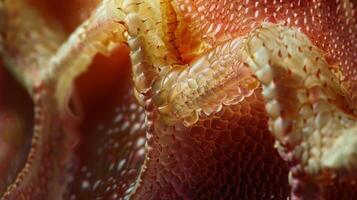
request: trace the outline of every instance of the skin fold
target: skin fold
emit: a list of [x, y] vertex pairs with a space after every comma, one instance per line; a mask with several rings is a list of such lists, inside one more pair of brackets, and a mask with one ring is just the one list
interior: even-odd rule
[[99, 1], [67, 0], [56, 3], [45, 0], [1, 0], [0, 6], [0, 193], [3, 199], [226, 199], [357, 199], [357, 149], [357, 67], [357, 2], [350, 0], [248, 1], [232, 0], [223, 1], [205, 0], [105, 0]]

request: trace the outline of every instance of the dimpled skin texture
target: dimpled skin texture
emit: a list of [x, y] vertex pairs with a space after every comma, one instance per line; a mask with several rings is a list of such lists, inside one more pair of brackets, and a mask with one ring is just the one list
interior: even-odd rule
[[357, 25], [356, 2], [352, 1], [334, 0], [330, 1], [318, 0], [306, 1], [296, 0], [264, 0], [260, 1], [250, 0], [244, 1], [228, 0], [217, 2], [213, 0], [192, 1], [174, 0], [180, 15], [182, 15], [184, 23], [191, 34], [187, 36], [187, 32], [182, 32], [183, 36], [178, 32], [177, 46], [181, 54], [185, 55], [187, 51], [190, 52], [200, 43], [204, 41], [211, 45], [215, 45], [219, 41], [238, 36], [244, 36], [258, 26], [264, 21], [283, 24], [292, 27], [298, 27], [319, 47], [326, 53], [327, 60], [335, 67], [339, 66], [344, 78], [353, 92], [356, 88], [357, 69], [353, 66], [357, 66], [357, 61], [355, 58], [357, 54], [355, 50], [357, 43], [356, 33], [357, 29]]
[[[180, 53], [181, 58], [187, 62], [194, 59], [220, 43], [234, 37], [244, 36], [260, 25], [264, 21], [283, 24], [289, 27], [297, 27], [309, 37], [315, 45], [323, 50], [331, 67], [337, 69], [342, 76], [340, 77], [350, 92], [351, 98], [355, 98], [356, 63], [356, 24], [355, 3], [338, 1], [225, 1], [186, 1], [174, 0], [173, 6], [177, 12], [179, 21], [178, 28], [174, 31], [176, 48]], [[146, 176], [161, 180], [159, 174], [164, 173], [166, 167], [167, 174], [160, 175], [163, 177], [172, 176], [169, 181], [163, 178], [164, 186], [156, 181], [147, 185], [144, 178], [143, 187], [138, 189], [137, 197], [149, 198], [152, 193], [157, 194], [156, 198], [165, 196], [167, 190], [172, 192], [172, 188], [177, 188], [174, 195], [169, 192], [168, 200], [177, 198], [177, 193], [186, 198], [195, 197], [192, 199], [224, 199], [230, 196], [219, 195], [230, 193], [220, 191], [219, 187], [212, 187], [213, 196], [195, 196], [195, 194], [204, 194], [198, 189], [205, 186], [200, 181], [197, 187], [190, 181], [182, 189], [176, 185], [178, 181], [183, 182], [182, 176], [177, 169], [180, 165], [176, 160], [181, 151], [168, 153], [162, 143], [170, 143], [167, 148], [172, 151], [179, 131], [171, 127], [163, 127], [159, 124], [155, 124], [155, 117], [153, 117], [154, 124], [152, 130], [152, 142], [153, 150]], [[330, 199], [342, 198], [351, 199], [355, 198], [355, 193], [343, 196], [339, 194], [346, 194], [356, 189], [354, 181], [344, 184], [332, 181], [322, 189], [321, 198]], [[236, 196], [232, 193], [232, 198], [247, 199], [255, 198], [260, 199], [269, 198], [267, 194], [256, 192], [253, 188], [260, 188], [258, 182], [252, 180], [252, 187], [246, 181], [244, 190], [239, 187], [235, 189], [240, 192]], [[184, 129], [185, 134], [189, 133], [198, 144], [191, 145], [190, 138], [186, 139], [190, 146], [198, 146], [206, 143], [202, 139], [207, 133], [201, 127], [197, 126], [203, 120], [201, 115], [198, 123], [189, 129]], [[198, 159], [192, 159], [191, 163], [197, 161], [197, 166], [201, 171], [205, 172], [199, 161], [202, 156], [198, 150], [187, 150], [190, 158], [197, 155]], [[242, 129], [232, 127], [219, 120], [211, 120], [222, 127], [229, 127], [228, 131], [235, 133], [242, 133]], [[214, 142], [214, 149], [219, 149], [219, 141], [228, 136], [226, 131], [222, 131]], [[272, 199], [285, 199], [284, 193], [272, 193]], [[237, 161], [239, 169], [244, 169], [245, 164], [244, 159]], [[281, 183], [274, 188], [282, 191], [287, 188]], [[263, 174], [270, 176], [269, 171], [263, 168]], [[252, 145], [242, 143], [240, 148], [248, 147]], [[233, 151], [235, 144], [228, 143]], [[259, 141], [255, 146], [265, 146]], [[244, 172], [242, 177], [240, 173], [238, 180], [248, 173]], [[206, 181], [210, 179], [208, 175], [204, 175]], [[314, 184], [306, 186], [314, 189]], [[178, 180], [170, 182], [175, 176]], [[194, 192], [186, 188], [195, 188]], [[271, 159], [278, 159], [272, 154]], [[163, 149], [156, 153], [155, 149]], [[243, 196], [246, 194], [252, 194], [252, 196]], [[337, 27], [333, 24], [342, 24]], [[245, 121], [240, 118], [236, 121]], [[258, 95], [259, 90], [253, 94]], [[253, 124], [255, 119], [250, 119]], [[259, 174], [259, 169], [254, 170]], [[163, 136], [157, 136], [160, 132]], [[298, 189], [296, 193], [302, 193]], [[269, 140], [267, 137], [262, 140]], [[224, 106], [223, 110], [228, 109]]]
[[213, 116], [202, 116], [198, 122], [191, 127], [186, 127], [182, 124], [177, 124], [173, 127], [156, 124], [153, 133], [153, 137], [148, 141], [153, 150], [149, 153], [150, 159], [147, 165], [147, 170], [144, 175], [142, 185], [134, 196], [140, 199], [284, 199], [288, 196], [289, 188], [287, 181], [288, 165], [279, 156], [273, 146], [274, 142], [272, 137], [268, 134], [267, 119], [261, 94], [258, 92], [248, 98], [240, 104], [224, 108]]
[[[189, 26], [182, 31], [176, 31], [177, 37], [176, 44], [183, 58], [189, 60], [201, 53], [203, 51], [197, 46], [214, 46], [217, 42], [238, 36], [244, 36], [265, 21], [276, 23], [281, 23], [287, 26], [300, 28], [313, 42], [317, 46], [323, 50], [327, 60], [333, 69], [343, 82], [348, 91], [352, 101], [356, 102], [356, 95], [355, 91], [357, 86], [356, 82], [357, 72], [356, 66], [357, 62], [355, 49], [357, 44], [356, 31], [357, 31], [355, 6], [357, 6], [355, 2], [341, 1], [252, 1], [241, 1], [229, 0], [218, 3], [214, 1], [175, 1], [179, 15], [182, 15], [183, 26]], [[200, 51], [192, 51], [192, 49], [200, 49]]]
[[[79, 38], [63, 42], [69, 46], [65, 52], [72, 52], [64, 57], [65, 64], [74, 68], [82, 66], [82, 62], [71, 65], [79, 57], [88, 68], [72, 85], [73, 92], [64, 107], [57, 107], [56, 77], [66, 76], [67, 70], [45, 74], [40, 84], [24, 82], [34, 102], [35, 117], [32, 149], [25, 145], [20, 151], [19, 162], [15, 170], [9, 168], [3, 169], [11, 175], [0, 184], [0, 194], [6, 199], [135, 199], [284, 199], [291, 198], [297, 199], [357, 199], [355, 176], [346, 182], [337, 179], [310, 182], [311, 174], [304, 174], [297, 184], [289, 176], [289, 170], [299, 164], [299, 160], [292, 159], [281, 149], [277, 150], [274, 146], [276, 142], [268, 122], [270, 116], [266, 109], [263, 87], [253, 88], [251, 93], [238, 102], [220, 107], [217, 111], [207, 114], [199, 112], [197, 121], [188, 125], [184, 119], [168, 124], [152, 98], [153, 89], [149, 82], [149, 89], [139, 94], [132, 88], [138, 88], [136, 80], [141, 71], [135, 68], [130, 73], [129, 49], [122, 46], [112, 48], [113, 43], [122, 43], [132, 48], [131, 61], [148, 61], [147, 57], [160, 55], [159, 49], [152, 49], [143, 56], [135, 54], [134, 47], [144, 51], [145, 46], [138, 42], [142, 37], [132, 37], [141, 29], [121, 33], [122, 28], [129, 29], [136, 26], [136, 21], [129, 23], [111, 9], [130, 14], [132, 6], [145, 9], [149, 1], [120, 1], [104, 0], [97, 17], [89, 18], [91, 10], [96, 10], [99, 1], [62, 1], [57, 8], [46, 0], [28, 0], [30, 7], [23, 7], [11, 15], [1, 12], [6, 17], [19, 17], [19, 21], [11, 21], [9, 26], [0, 27], [4, 52], [7, 67], [21, 81], [21, 75], [11, 69], [23, 68], [33, 63], [28, 52], [38, 52], [37, 57], [41, 58], [41, 52], [55, 52], [59, 45], [46, 41], [47, 35], [65, 38], [71, 35]], [[170, 20], [157, 22], [157, 28], [162, 23], [168, 23], [164, 37], [173, 48], [173, 54], [179, 56], [179, 63], [188, 64], [213, 49], [220, 51], [220, 45], [234, 38], [246, 37], [267, 22], [301, 30], [322, 53], [328, 64], [329, 69], [337, 77], [354, 107], [357, 100], [356, 38], [357, 26], [356, 2], [345, 0], [313, 0], [309, 1], [291, 0], [221, 0], [173, 0], [150, 4], [149, 8], [159, 9]], [[30, 34], [25, 30], [25, 40], [13, 44], [11, 38], [17, 38], [16, 30], [21, 30], [21, 13], [27, 10], [40, 12], [40, 19], [45, 19], [45, 25], [33, 27], [47, 28], [32, 47]], [[55, 65], [32, 66], [35, 70], [23, 76], [32, 78], [49, 68], [61, 66], [54, 61]], [[31, 20], [39, 24], [36, 17], [29, 15], [24, 27], [31, 26]], [[132, 43], [115, 39], [118, 35], [133, 39]], [[281, 77], [293, 85], [289, 76], [282, 73]], [[15, 130], [13, 139], [20, 137], [23, 133]], [[0, 0], [0, 9], [7, 8], [9, 0], [5, 0], [4, 8]], [[52, 27], [52, 23], [62, 28], [62, 32]], [[94, 50], [96, 54], [89, 54], [87, 49]], [[318, 191], [318, 197], [308, 193]], [[58, 52], [54, 58], [64, 56]], [[78, 25], [87, 19], [89, 23]], [[0, 172], [1, 180], [6, 178]], [[23, 46], [30, 49], [21, 51]], [[286, 91], [287, 97], [293, 92]], [[139, 14], [140, 9], [132, 9]], [[44, 53], [45, 61], [49, 54]], [[69, 88], [58, 87], [64, 91]], [[151, 39], [149, 34], [143, 37]], [[153, 18], [158, 16], [147, 14]], [[74, 31], [75, 26], [81, 27]], [[153, 30], [147, 28], [147, 33]], [[17, 178], [14, 173], [20, 174]]]
[[[143, 164], [145, 151], [145, 114], [142, 107], [138, 105], [132, 92], [132, 84], [130, 80], [130, 67], [127, 66], [130, 62], [127, 56], [128, 52], [128, 48], [119, 48], [109, 59], [103, 56], [99, 56], [95, 58], [85, 75], [79, 78], [76, 85], [81, 89], [81, 99], [94, 99], [93, 102], [89, 101], [83, 102], [84, 111], [88, 113], [98, 113], [94, 115], [87, 114], [80, 128], [82, 138], [77, 146], [76, 151], [79, 158], [77, 161], [78, 165], [73, 166], [73, 176], [68, 187], [68, 191], [65, 195], [65, 199], [88, 199], [92, 198], [117, 199], [128, 194], [133, 186]], [[107, 78], [99, 86], [91, 84], [98, 74]], [[101, 69], [105, 65], [116, 72], [110, 71], [109, 73]], [[101, 94], [104, 97], [110, 95], [112, 99], [93, 97]], [[98, 110], [97, 105], [99, 100], [103, 106]], [[104, 92], [103, 87], [109, 88]], [[121, 83], [121, 87], [116, 86]], [[111, 75], [114, 79], [110, 80]]]

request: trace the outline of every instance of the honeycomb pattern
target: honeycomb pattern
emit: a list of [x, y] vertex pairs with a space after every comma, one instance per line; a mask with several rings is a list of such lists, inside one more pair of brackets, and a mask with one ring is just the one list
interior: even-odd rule
[[[274, 0], [228, 0], [218, 2], [214, 0], [199, 0], [195, 1], [177, 0], [173, 0], [174, 4], [181, 20], [181, 24], [176, 32], [176, 45], [185, 60], [185, 55], [192, 59], [195, 55], [195, 50], [204, 47], [211, 47], [230, 38], [240, 36], [244, 36], [258, 26], [264, 21], [275, 23], [281, 23], [287, 26], [300, 28], [313, 42], [313, 43], [324, 51], [328, 60], [333, 67], [338, 67], [342, 74], [340, 79], [344, 80], [351, 91], [355, 91], [357, 87], [356, 81], [357, 77], [356, 61], [357, 52], [354, 50], [357, 46], [357, 37], [355, 33], [357, 32], [356, 13], [357, 3], [353, 1], [348, 1], [338, 0], [334, 1], [316, 0], [311, 1], [297, 0], [282, 0], [278, 1]], [[351, 92], [351, 96], [356, 99], [356, 94]]]
[[[328, 69], [328, 65], [325, 61], [320, 62], [323, 58], [319, 51], [309, 44], [302, 42], [304, 36], [293, 29], [288, 29], [278, 25], [265, 25], [249, 35], [248, 53], [255, 62], [251, 62], [247, 65], [257, 65], [251, 68], [263, 85], [266, 104], [266, 109], [269, 114], [269, 126], [276, 139], [282, 157], [292, 162], [290, 181], [293, 193], [293, 199], [318, 199], [323, 197], [328, 199], [329, 195], [341, 193], [337, 190], [328, 193], [324, 187], [330, 187], [329, 182], [342, 182], [347, 177], [353, 181], [348, 181], [349, 187], [337, 187], [345, 192], [349, 190], [353, 191], [355, 179], [353, 166], [355, 161], [353, 157], [346, 154], [340, 154], [339, 150], [348, 148], [354, 153], [355, 145], [348, 146], [348, 142], [338, 143], [341, 145], [335, 146], [340, 137], [352, 142], [355, 129], [355, 120], [347, 114], [351, 112], [345, 97], [339, 88], [340, 84]], [[272, 52], [267, 60], [258, 59], [264, 57], [264, 50]], [[343, 162], [330, 159], [329, 155], [343, 159]], [[348, 131], [352, 135], [343, 135]], [[313, 64], [303, 65], [310, 62]]]
[[286, 199], [289, 193], [288, 178], [288, 164], [282, 160], [274, 148], [274, 140], [267, 128], [267, 117], [264, 107], [264, 102], [259, 90], [239, 104], [223, 108], [221, 111], [211, 116], [201, 116], [197, 124], [187, 128], [180, 123], [173, 126], [164, 126], [155, 122], [150, 128], [149, 145], [153, 148], [148, 152], [149, 160], [142, 176], [142, 182], [135, 195], [139, 199], [249, 199]]
[[[169, 126], [160, 123], [160, 115], [150, 103], [143, 109], [135, 101], [131, 90], [130, 75], [126, 70], [130, 68], [125, 64], [120, 73], [120, 79], [116, 86], [121, 89], [107, 96], [99, 92], [98, 96], [110, 97], [114, 103], [109, 103], [89, 94], [82, 103], [83, 110], [73, 110], [75, 114], [93, 115], [86, 118], [81, 129], [81, 137], [72, 162], [69, 176], [58, 169], [63, 164], [56, 158], [62, 158], [68, 154], [66, 147], [69, 143], [63, 140], [58, 121], [54, 122], [54, 128], [49, 130], [56, 133], [44, 140], [45, 144], [36, 155], [43, 156], [34, 163], [40, 164], [27, 174], [34, 174], [28, 182], [21, 179], [29, 177], [22, 174], [16, 185], [25, 185], [25, 189], [19, 188], [14, 192], [13, 199], [25, 198], [36, 199], [46, 199], [46, 194], [62, 193], [54, 190], [63, 187], [65, 179], [70, 178], [70, 184], [66, 187], [65, 199], [118, 199], [127, 198], [129, 193], [136, 189], [135, 199], [285, 199], [289, 196], [288, 175], [289, 164], [282, 160], [274, 148], [274, 140], [267, 128], [267, 115], [264, 107], [265, 103], [259, 90], [239, 104], [223, 107], [220, 112], [207, 116], [202, 113], [197, 124], [187, 127], [180, 123]], [[173, 4], [178, 15], [179, 24], [175, 34], [175, 43], [184, 61], [190, 61], [205, 51], [233, 37], [245, 35], [264, 21], [299, 27], [304, 32], [326, 53], [326, 57], [351, 92], [351, 96], [357, 100], [357, 96], [354, 92], [357, 86], [356, 58], [356, 3], [342, 0], [331, 1], [323, 0], [302, 1], [284, 0], [249, 0], [241, 1], [227, 0], [223, 1], [205, 0], [192, 1], [186, 0], [172, 0]], [[325, 199], [356, 199], [356, 182], [352, 181], [347, 184], [332, 182], [325, 187], [306, 185], [317, 190], [322, 190]], [[84, 16], [73, 19], [70, 15], [63, 18], [63, 26], [70, 31], [88, 15], [89, 11], [84, 11]], [[41, 116], [34, 121], [48, 128], [44, 117], [47, 111], [51, 113], [52, 104], [38, 104], [48, 110], [41, 110]], [[147, 127], [147, 159], [144, 165], [144, 127]], [[76, 0], [73, 7], [67, 13], [76, 13], [73, 8], [82, 6], [80, 0]], [[90, 84], [89, 91], [80, 86], [84, 93], [93, 93], [94, 86]], [[95, 84], [106, 80], [96, 73]], [[148, 122], [144, 125], [146, 111]], [[57, 174], [66, 175], [62, 180]], [[71, 5], [66, 0], [62, 5]], [[0, 182], [0, 193], [2, 185], [9, 184]], [[51, 95], [51, 91], [46, 91], [46, 95]], [[103, 112], [97, 116], [98, 109]], [[30, 155], [30, 161], [36, 156]], [[94, 6], [97, 1], [91, 1]]]

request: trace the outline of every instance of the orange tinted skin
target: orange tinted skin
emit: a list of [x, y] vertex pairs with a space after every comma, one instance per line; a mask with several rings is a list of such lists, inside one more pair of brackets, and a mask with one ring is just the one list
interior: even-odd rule
[[26, 91], [19, 85], [4, 68], [1, 59], [0, 62], [0, 134], [0, 149], [1, 153], [0, 160], [0, 192], [4, 191], [9, 184], [14, 181], [14, 180], [21, 169], [29, 152], [32, 134], [32, 129], [34, 121], [33, 116], [33, 103]]
[[[132, 92], [132, 88], [130, 68], [129, 53], [127, 47], [121, 47], [109, 57], [99, 55], [95, 58], [88, 71], [77, 79], [76, 85], [84, 114], [83, 122], [80, 127], [81, 137], [78, 145], [75, 150], [78, 156], [76, 162], [73, 169], [74, 177], [73, 182], [70, 182], [66, 198], [86, 199], [96, 197], [101, 197], [105, 199], [109, 199], [122, 196], [128, 188], [135, 180], [139, 173], [144, 160], [143, 154], [139, 156], [132, 155], [141, 150], [142, 153], [144, 143], [138, 144], [139, 139], [143, 140], [145, 136], [144, 112], [142, 108], [138, 105]], [[83, 187], [87, 182], [91, 187]]]
[[152, 136], [148, 141], [153, 148], [149, 155], [150, 159], [147, 170], [144, 175], [142, 184], [135, 196], [139, 199], [255, 199], [273, 198], [278, 199], [285, 199], [289, 193], [289, 188], [287, 180], [288, 164], [283, 161], [273, 147], [274, 139], [269, 133], [267, 125], [267, 116], [264, 109], [263, 100], [259, 90], [258, 92], [237, 105], [225, 107], [219, 112], [211, 116], [202, 116], [196, 125], [185, 127], [181, 122], [172, 127], [163, 125], [155, 122], [155, 113], [151, 118], [155, 123], [149, 129]]
[[46, 17], [49, 17], [56, 21], [58, 21], [68, 33], [72, 32], [77, 26], [89, 16], [91, 12], [99, 2], [98, 0], [72, 0], [74, 1], [67, 0], [52, 2], [54, 1], [42, 0], [27, 0], [29, 4], [35, 7]]
[[[176, 44], [183, 58], [199, 44], [203, 41], [214, 47], [220, 41], [239, 36], [245, 36], [264, 21], [275, 23], [281, 23], [287, 26], [300, 28], [313, 42], [317, 46], [325, 53], [327, 59], [333, 68], [342, 73], [341, 81], [342, 79], [351, 93], [352, 98], [356, 99], [356, 94], [351, 91], [357, 90], [357, 71], [356, 67], [357, 63], [356, 57], [357, 55], [356, 48], [357, 40], [356, 36], [357, 28], [356, 24], [357, 16], [356, 12], [357, 5], [355, 2], [348, 6], [344, 6], [344, 1], [325, 1], [321, 0], [307, 1], [292, 1], [287, 0], [281, 1], [275, 1], [271, 0], [263, 1], [250, 0], [246, 1], [232, 0], [217, 2], [213, 0], [192, 1], [174, 0], [179, 16], [182, 16], [186, 32], [177, 31], [176, 39]], [[190, 37], [186, 34], [190, 31]]]
[[[85, 199], [99, 197], [106, 199], [114, 199], [123, 196], [128, 187], [135, 179], [143, 162], [143, 157], [130, 156], [130, 152], [137, 152], [132, 144], [148, 132], [147, 141], [152, 148], [148, 153], [149, 160], [146, 165], [141, 184], [133, 197], [137, 199], [287, 199], [290, 192], [288, 181], [288, 170], [293, 163], [287, 163], [280, 157], [274, 148], [274, 140], [268, 129], [264, 101], [259, 88], [253, 95], [237, 105], [223, 107], [220, 112], [210, 116], [201, 115], [197, 124], [187, 127], [180, 123], [173, 126], [164, 125], [158, 119], [160, 114], [148, 103], [145, 108], [148, 121], [146, 125], [141, 115], [145, 112], [140, 108], [131, 91], [130, 66], [127, 49], [118, 49], [110, 58], [99, 56], [94, 60], [88, 72], [78, 79], [76, 85], [81, 105], [80, 109], [84, 115], [81, 127], [80, 141], [75, 150], [77, 157], [72, 166], [73, 180], [67, 187], [66, 199]], [[187, 62], [201, 54], [192, 52], [203, 41], [214, 47], [220, 40], [246, 35], [263, 21], [267, 20], [274, 23], [281, 22], [289, 26], [299, 27], [311, 38], [314, 43], [324, 51], [332, 67], [336, 68], [345, 76], [344, 81], [350, 92], [357, 88], [354, 82], [356, 78], [356, 24], [355, 20], [346, 20], [345, 11], [332, 1], [321, 1], [320, 7], [317, 1], [285, 1], [281, 3], [277, 1], [243, 1], [220, 1], [229, 3], [224, 5], [212, 0], [193, 1], [173, 0], [177, 6], [176, 13], [184, 19], [185, 31], [190, 31], [189, 35], [176, 31], [175, 43], [182, 59]], [[69, 3], [65, 1], [55, 10], [46, 0], [34, 2], [46, 12], [57, 10], [53, 15], [60, 19], [61, 23], [68, 30], [72, 30], [82, 20], [77, 9], [87, 13], [92, 7], [91, 3], [84, 5], [76, 1]], [[355, 199], [357, 187], [352, 185], [331, 183], [323, 192], [325, 199]], [[126, 120], [115, 121], [118, 106], [124, 110]], [[210, 25], [222, 27], [210, 37], [204, 37], [213, 31], [208, 29]], [[121, 168], [117, 169], [121, 161], [129, 158], [133, 159]], [[232, 3], [234, 9], [244, 5], [242, 10], [228, 9]], [[129, 121], [128, 128], [115, 130], [116, 127], [126, 126]], [[126, 137], [134, 129], [136, 134]], [[201, 15], [206, 20], [196, 21]], [[197, 11], [198, 6], [203, 6], [202, 11]], [[126, 168], [128, 173], [119, 174]], [[139, 128], [134, 128], [134, 124], [140, 124]], [[216, 8], [209, 8], [217, 3]], [[127, 146], [124, 150], [119, 146]], [[356, 15], [350, 17], [356, 20]], [[134, 104], [134, 109], [128, 109]], [[133, 120], [127, 119], [133, 115]], [[314, 187], [309, 185], [301, 187]], [[350, 96], [354, 97], [353, 91]], [[303, 191], [292, 191], [298, 193]]]
[[[148, 138], [153, 150], [149, 153], [150, 161], [142, 184], [135, 196], [139, 199], [155, 199], [159, 198], [170, 199], [265, 199], [270, 196], [274, 199], [286, 199], [288, 195], [287, 172], [288, 164], [283, 162], [275, 152], [271, 154], [259, 152], [259, 148], [271, 147], [272, 143], [266, 143], [271, 140], [266, 127], [260, 125], [259, 121], [255, 118], [260, 110], [264, 110], [263, 100], [258, 89], [252, 97], [246, 100], [249, 104], [241, 103], [245, 110], [252, 111], [244, 114], [237, 111], [233, 112], [237, 117], [233, 121], [244, 125], [236, 127], [225, 121], [225, 111], [234, 108], [225, 106], [222, 111], [215, 116], [201, 116], [199, 122], [191, 127], [185, 128], [181, 123], [173, 127], [168, 127], [158, 122], [159, 115], [153, 110], [150, 119], [153, 123], [149, 128], [152, 137]], [[355, 98], [356, 60], [356, 17], [354, 12], [347, 17], [341, 1], [339, 4], [331, 1], [198, 1], [187, 1], [175, 0], [174, 4], [181, 23], [175, 31], [175, 44], [183, 60], [187, 63], [221, 42], [239, 36], [245, 36], [264, 21], [275, 23], [282, 23], [287, 26], [300, 28], [325, 54], [333, 70], [339, 71], [343, 75], [341, 79], [350, 92], [352, 98]], [[321, 196], [326, 199], [334, 199], [339, 198], [352, 199], [356, 198], [356, 186], [352, 184], [343, 184], [332, 182], [321, 191]], [[264, 162], [260, 162], [259, 156], [270, 159], [270, 164], [277, 171], [272, 172], [265, 168], [253, 167], [246, 171], [246, 165], [244, 157], [239, 153], [246, 153], [251, 146], [256, 146], [251, 155], [259, 166], [264, 166]], [[298, 197], [305, 192], [319, 190], [308, 183], [298, 182], [293, 193]], [[238, 144], [234, 141], [245, 141], [244, 134], [258, 136], [259, 140], [252, 140], [251, 144], [244, 142]], [[202, 52], [195, 51], [203, 42], [208, 47]], [[238, 184], [241, 180], [245, 185], [233, 184], [232, 187], [229, 183], [231, 176]], [[216, 132], [212, 140], [207, 139], [207, 133]], [[259, 104], [254, 104], [254, 96], [258, 99]], [[269, 184], [274, 184], [274, 188], [266, 189]], [[264, 117], [260, 116], [262, 124], [266, 123]], [[300, 174], [302, 179], [308, 179], [305, 174]], [[215, 130], [214, 126], [222, 126], [223, 128]], [[255, 180], [256, 174], [263, 174]], [[355, 10], [356, 3], [350, 9]], [[251, 109], [249, 103], [253, 103], [253, 109]], [[225, 163], [224, 167], [216, 163]], [[236, 166], [235, 170], [230, 170], [232, 166]], [[207, 118], [206, 124], [201, 123]], [[224, 140], [224, 145], [218, 145]], [[276, 178], [276, 185], [272, 177]], [[244, 123], [246, 119], [250, 122]]]

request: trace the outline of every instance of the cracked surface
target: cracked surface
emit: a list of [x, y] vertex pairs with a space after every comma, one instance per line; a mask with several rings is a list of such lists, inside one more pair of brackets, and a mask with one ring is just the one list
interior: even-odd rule
[[[85, 3], [64, 1], [58, 5], [58, 11], [52, 13], [54, 7], [45, 0], [20, 0], [15, 3], [5, 0], [0, 2], [0, 52], [5, 66], [32, 97], [34, 118], [32, 132], [22, 136], [24, 122], [14, 123], [19, 116], [10, 116], [10, 121], [0, 116], [0, 127], [13, 133], [11, 137], [0, 144], [4, 150], [16, 144], [15, 138], [32, 146], [22, 145], [15, 150], [3, 151], [5, 155], [0, 157], [0, 193], [6, 199], [155, 199], [356, 199], [357, 141], [356, 107], [357, 47], [356, 2], [346, 0], [280, 1], [230, 0], [224, 1], [196, 0], [115, 0], [89, 1]], [[19, 155], [15, 170], [5, 164], [14, 152]], [[0, 73], [0, 93], [13, 98], [5, 92], [10, 87]], [[11, 106], [0, 101], [0, 110], [8, 111]], [[27, 120], [31, 111], [20, 111]], [[13, 93], [14, 98], [22, 94]]]

